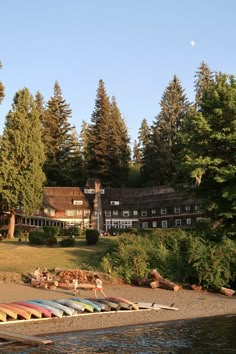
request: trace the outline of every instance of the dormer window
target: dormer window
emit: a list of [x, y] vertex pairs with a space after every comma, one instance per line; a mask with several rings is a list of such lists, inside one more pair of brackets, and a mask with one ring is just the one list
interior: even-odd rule
[[73, 205], [83, 205], [83, 201], [81, 200], [73, 200]]

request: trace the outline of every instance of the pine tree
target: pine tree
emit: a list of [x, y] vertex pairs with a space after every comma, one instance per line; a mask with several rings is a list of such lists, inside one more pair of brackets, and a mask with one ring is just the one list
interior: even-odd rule
[[[182, 178], [178, 174], [178, 154], [181, 149], [180, 142], [178, 138], [178, 134], [181, 128], [183, 118], [188, 110], [189, 106], [186, 96], [179, 80], [175, 75], [173, 79], [169, 84], [165, 90], [160, 103], [161, 111], [156, 118], [156, 119], [151, 127], [150, 141], [148, 146], [146, 146], [144, 160], [143, 172], [144, 174], [148, 172], [148, 178], [151, 178], [151, 184], [169, 184]], [[153, 171], [152, 175], [149, 171]]]
[[[75, 150], [78, 157], [78, 140], [75, 139], [74, 130], [75, 129], [69, 122], [71, 115], [71, 111], [70, 107], [63, 98], [61, 89], [57, 81], [55, 82], [54, 89], [54, 94], [47, 103], [47, 108], [42, 120], [44, 140], [46, 148], [46, 161], [44, 166], [44, 170], [47, 178], [47, 185], [52, 186], [70, 186], [72, 183], [72, 172], [71, 167], [75, 161]], [[77, 161], [78, 165], [79, 161]]]
[[8, 232], [8, 238], [14, 238], [15, 218], [15, 213], [16, 209], [21, 208], [26, 215], [30, 215], [38, 209], [41, 205], [43, 193], [43, 185], [45, 180], [45, 176], [42, 169], [45, 159], [44, 146], [42, 142], [42, 134], [39, 116], [34, 100], [28, 89], [24, 88], [16, 93], [13, 102], [12, 107], [7, 116], [2, 138], [0, 153], [1, 162], [0, 169], [0, 192], [3, 206], [10, 211], [10, 222]]
[[210, 86], [214, 84], [213, 74], [210, 69], [208, 65], [204, 62], [202, 62], [195, 75], [195, 80], [194, 84], [195, 90], [195, 99], [196, 105], [198, 108], [201, 104], [201, 101], [205, 90], [206, 92]]
[[[0, 105], [5, 95], [4, 92], [4, 86], [0, 80]], [[1, 61], [0, 62], [0, 71], [2, 67]]]
[[235, 227], [236, 213], [236, 151], [236, 81], [234, 77], [222, 74], [216, 73], [213, 82], [202, 92], [198, 111], [192, 109], [184, 119], [182, 132], [181, 136], [183, 141], [182, 162], [181, 166], [189, 177], [191, 176], [195, 181], [197, 194], [205, 200], [209, 214], [216, 222], [216, 224], [224, 224], [230, 226], [231, 228]]
[[88, 135], [88, 142], [86, 154], [88, 177], [99, 178], [104, 186], [114, 186], [123, 185], [127, 182], [128, 176], [128, 168], [130, 156], [130, 152], [128, 144], [129, 140], [125, 123], [121, 116], [114, 97], [111, 104], [105, 88], [104, 82], [100, 79], [95, 102], [95, 108], [91, 118], [91, 123], [88, 127], [87, 133]]

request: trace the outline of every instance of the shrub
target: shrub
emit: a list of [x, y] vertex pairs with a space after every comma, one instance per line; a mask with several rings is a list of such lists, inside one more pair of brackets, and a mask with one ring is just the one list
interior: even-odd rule
[[56, 244], [57, 244], [57, 238], [55, 236], [51, 236], [47, 238], [46, 241], [47, 246], [52, 246]]
[[31, 231], [29, 234], [29, 242], [30, 244], [41, 245], [45, 245], [46, 243], [46, 239], [47, 241], [48, 235], [46, 233], [41, 231], [35, 230], [36, 231]]
[[55, 237], [59, 235], [60, 229], [59, 227], [53, 227], [45, 226], [47, 227], [43, 227], [44, 232], [49, 236], [47, 237], [51, 236], [54, 236]]
[[73, 247], [75, 243], [75, 242], [74, 238], [69, 237], [67, 238], [66, 238], [60, 241], [59, 243], [61, 247]]
[[98, 230], [94, 229], [86, 229], [86, 240], [88, 245], [93, 245], [97, 244], [99, 238], [99, 234]]

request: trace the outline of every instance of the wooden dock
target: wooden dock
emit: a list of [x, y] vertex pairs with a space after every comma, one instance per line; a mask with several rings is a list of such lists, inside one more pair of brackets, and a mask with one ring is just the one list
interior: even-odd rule
[[11, 341], [18, 342], [27, 343], [25, 344], [44, 345], [52, 344], [55, 343], [51, 340], [36, 336], [29, 336], [16, 333], [14, 333], [6, 331], [0, 331], [0, 338]]

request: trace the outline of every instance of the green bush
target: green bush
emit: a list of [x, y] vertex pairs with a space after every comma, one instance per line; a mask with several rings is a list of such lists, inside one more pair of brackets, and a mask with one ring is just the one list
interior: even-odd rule
[[99, 238], [99, 234], [98, 230], [94, 229], [86, 229], [86, 241], [88, 245], [93, 245], [97, 244]]
[[60, 241], [59, 243], [61, 247], [73, 247], [75, 243], [75, 242], [74, 238], [70, 237], [66, 238]]
[[47, 226], [43, 227], [44, 232], [48, 235], [48, 237], [52, 236], [54, 237], [58, 236], [60, 232], [60, 228], [58, 227], [52, 227]]
[[47, 246], [53, 246], [57, 244], [57, 238], [55, 236], [51, 236], [47, 238], [46, 241]]
[[29, 234], [29, 242], [30, 244], [41, 245], [46, 245], [46, 241], [48, 237], [48, 234], [42, 231], [34, 230], [36, 231], [31, 231]]

